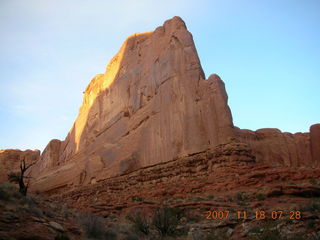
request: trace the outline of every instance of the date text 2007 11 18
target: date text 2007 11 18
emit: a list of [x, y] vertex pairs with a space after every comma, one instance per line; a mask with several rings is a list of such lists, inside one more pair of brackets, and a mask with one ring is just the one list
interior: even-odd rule
[[285, 218], [293, 220], [298, 220], [302, 218], [302, 216], [301, 211], [297, 211], [295, 210], [291, 211], [275, 210], [271, 211], [257, 210], [251, 213], [245, 210], [241, 211], [234, 211], [224, 210], [218, 211], [215, 210], [211, 211], [207, 211], [206, 214], [206, 219], [213, 220], [234, 219], [246, 219], [250, 217], [249, 215], [251, 214], [255, 215], [252, 217], [258, 220], [271, 219], [275, 220], [278, 219]]

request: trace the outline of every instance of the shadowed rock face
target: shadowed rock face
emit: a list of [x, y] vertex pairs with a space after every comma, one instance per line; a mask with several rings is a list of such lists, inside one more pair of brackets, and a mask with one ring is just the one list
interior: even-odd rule
[[35, 151], [29, 150], [23, 151], [15, 149], [8, 149], [4, 150], [0, 150], [0, 182], [5, 181], [7, 181], [9, 172], [19, 172], [20, 170], [20, 164], [22, 160], [25, 160], [26, 165], [28, 165], [32, 163], [37, 161], [40, 157], [40, 151], [38, 150], [33, 150]]
[[266, 128], [264, 129], [260, 129], [256, 131], [236, 129], [238, 139], [243, 142], [246, 142], [251, 148], [253, 153], [256, 157], [256, 161], [262, 163], [266, 163], [274, 165], [295, 167], [304, 166], [311, 167], [316, 166], [316, 162], [320, 161], [315, 158], [313, 160], [311, 153], [311, 148], [310, 133], [297, 133], [293, 134], [289, 133], [284, 133], [277, 129]]
[[310, 127], [310, 140], [311, 152], [312, 160], [315, 166], [320, 167], [320, 124], [315, 124]]
[[197, 54], [193, 40], [184, 23], [179, 17], [174, 17], [152, 32], [132, 35], [125, 41], [120, 50], [111, 60], [107, 67], [106, 73], [100, 74], [93, 78], [84, 93], [84, 99], [77, 119], [64, 141], [53, 140], [49, 143], [37, 164], [33, 168], [33, 174], [35, 178], [34, 187], [43, 190], [56, 189], [74, 185], [81, 185], [131, 172], [137, 169], [166, 162], [214, 148], [219, 145], [234, 142], [244, 142], [250, 147], [257, 161], [290, 166], [315, 166], [319, 161], [319, 127], [315, 126], [310, 138], [309, 133], [293, 134], [283, 133], [275, 129], [258, 130], [256, 132], [234, 128], [223, 81], [216, 75], [212, 75], [206, 80]]

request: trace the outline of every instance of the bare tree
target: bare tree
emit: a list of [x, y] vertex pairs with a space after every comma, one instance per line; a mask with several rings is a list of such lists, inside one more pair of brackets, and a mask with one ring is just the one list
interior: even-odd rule
[[29, 184], [29, 180], [26, 185], [24, 181], [26, 178], [30, 179], [31, 177], [23, 175], [25, 174], [25, 173], [34, 163], [27, 165], [26, 166], [25, 159], [24, 157], [20, 164], [20, 172], [12, 172], [8, 174], [8, 180], [11, 182], [19, 184], [19, 189], [20, 193], [26, 196]]

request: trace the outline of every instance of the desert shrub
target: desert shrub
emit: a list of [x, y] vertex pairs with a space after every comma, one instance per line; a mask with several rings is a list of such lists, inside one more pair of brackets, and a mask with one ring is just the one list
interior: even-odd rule
[[79, 220], [80, 224], [84, 227], [86, 234], [89, 238], [101, 238], [104, 236], [105, 232], [105, 223], [103, 218], [96, 216], [90, 213], [87, 213], [79, 216]]
[[[19, 237], [15, 239], [18, 240], [42, 240], [43, 238], [39, 236], [34, 236], [30, 237], [26, 236], [28, 237], [22, 236]], [[11, 237], [10, 239], [12, 239]]]
[[20, 192], [16, 192], [16, 191], [12, 193], [12, 196], [17, 199], [23, 199], [24, 197]]
[[63, 204], [60, 208], [59, 210], [62, 216], [66, 219], [72, 217], [73, 215], [72, 211], [70, 210], [66, 204]]
[[44, 215], [41, 209], [40, 209], [35, 205], [30, 205], [28, 209], [28, 212], [32, 215], [38, 217], [44, 217]]
[[315, 233], [311, 235], [311, 240], [320, 240], [320, 233]]
[[236, 201], [239, 206], [247, 206], [248, 204], [247, 202], [248, 198], [247, 194], [244, 192], [237, 192], [237, 193], [235, 197]]
[[107, 230], [106, 232], [105, 230], [104, 236], [106, 240], [117, 240], [118, 238], [117, 239], [117, 234], [115, 232]]
[[2, 183], [0, 183], [0, 200], [7, 201], [11, 199], [11, 197], [15, 197], [15, 193], [17, 192], [17, 187], [14, 185], [10, 183], [4, 182]]
[[212, 235], [208, 235], [208, 237], [207, 235], [205, 240], [216, 240], [216, 238]]
[[309, 211], [314, 213], [320, 211], [320, 200], [318, 199], [311, 199], [308, 204], [303, 207], [303, 210]]
[[195, 223], [200, 222], [203, 218], [201, 216], [193, 214], [191, 215], [190, 213], [187, 217], [187, 221], [190, 223]]
[[261, 232], [261, 228], [258, 226], [253, 226], [249, 231], [249, 233], [260, 233]]
[[123, 239], [124, 240], [139, 240], [139, 237], [131, 233], [127, 234]]
[[11, 200], [10, 199], [10, 196], [5, 190], [1, 189], [0, 190], [0, 200], [7, 201]]
[[266, 195], [261, 193], [260, 193], [258, 194], [257, 195], [257, 200], [262, 201], [266, 199]]
[[131, 199], [132, 202], [140, 202], [144, 201], [144, 199], [140, 197], [134, 196], [132, 196]]
[[8, 174], [8, 178], [9, 182], [15, 183], [19, 185], [19, 191], [25, 196], [27, 195], [27, 191], [29, 186], [29, 182], [28, 181], [26, 185], [25, 182], [26, 178], [31, 178], [29, 177], [24, 175], [26, 172], [35, 162], [27, 165], [26, 166], [25, 159], [21, 159], [23, 160], [20, 163], [20, 172], [11, 172]]
[[16, 184], [15, 186], [14, 184], [7, 182], [4, 182], [0, 183], [0, 189], [9, 190], [9, 191], [13, 190], [13, 191], [17, 190]]
[[[295, 235], [291, 237], [290, 236], [290, 240], [302, 240], [306, 239], [305, 233], [295, 233]], [[283, 238], [286, 239], [288, 238]], [[309, 237], [308, 239], [310, 239]]]
[[54, 212], [49, 208], [45, 209], [43, 212], [47, 217], [52, 218], [54, 217]]
[[59, 234], [53, 239], [56, 240], [69, 240], [71, 239], [67, 236], [63, 234]]
[[246, 193], [244, 192], [237, 192], [236, 196], [236, 200], [240, 201], [244, 201], [248, 200], [248, 197]]
[[260, 228], [263, 231], [257, 232], [258, 228], [256, 228], [254, 232], [250, 232], [257, 234], [251, 239], [258, 240], [284, 240], [288, 239], [286, 237], [281, 235], [280, 231], [277, 228], [278, 223], [279, 225], [279, 221], [271, 220], [266, 220]]
[[187, 240], [188, 239], [193, 240], [221, 240], [232, 239], [230, 234], [227, 233], [228, 229], [226, 228], [212, 228], [209, 232], [208, 229], [196, 228], [197, 229], [193, 229], [191, 232], [189, 231]]
[[175, 234], [177, 225], [179, 224], [179, 220], [181, 215], [181, 210], [176, 208], [171, 208], [163, 207], [165, 208], [158, 209], [154, 215], [152, 220], [152, 224], [162, 236], [172, 236]]
[[313, 219], [311, 219], [306, 222], [306, 227], [310, 229], [312, 229], [316, 226], [317, 222]]
[[188, 198], [188, 200], [196, 202], [204, 201], [205, 199], [201, 197], [197, 196], [193, 197]]
[[309, 182], [310, 184], [315, 185], [320, 185], [320, 182], [315, 179], [310, 179]]
[[214, 199], [214, 195], [209, 195], [208, 194], [207, 199], [210, 200]]
[[149, 222], [146, 217], [147, 216], [144, 216], [140, 210], [136, 210], [136, 211], [127, 216], [127, 219], [133, 223], [133, 228], [136, 233], [141, 233], [145, 235], [148, 235], [150, 232], [150, 226]]
[[[26, 203], [30, 206], [35, 205], [37, 205], [37, 201], [33, 198], [29, 196], [26, 196], [25, 199]], [[21, 192], [20, 194], [22, 195]]]
[[274, 230], [266, 229], [262, 234], [261, 233], [257, 239], [262, 240], [284, 240], [284, 238], [283, 238], [278, 230]]
[[240, 206], [248, 206], [248, 202], [243, 201], [239, 201], [236, 203]]

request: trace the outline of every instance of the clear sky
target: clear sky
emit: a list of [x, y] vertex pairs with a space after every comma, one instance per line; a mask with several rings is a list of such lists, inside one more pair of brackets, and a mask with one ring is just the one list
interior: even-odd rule
[[0, 0], [0, 148], [38, 149], [43, 150], [47, 143], [54, 138], [63, 140], [72, 126], [82, 101], [83, 92], [87, 85], [95, 74], [105, 72], [106, 65], [119, 48], [128, 35], [138, 32], [150, 31], [163, 24], [165, 20], [177, 15], [183, 18], [193, 35], [203, 68], [207, 77], [212, 73], [217, 73], [224, 80], [229, 97], [229, 102], [233, 115], [234, 124], [239, 127], [254, 130], [266, 127], [275, 127], [287, 132], [306, 132], [312, 124], [320, 122], [320, 0], [314, 0], [235, 0], [181, 1], [119, 0], [115, 1], [97, 0]]

